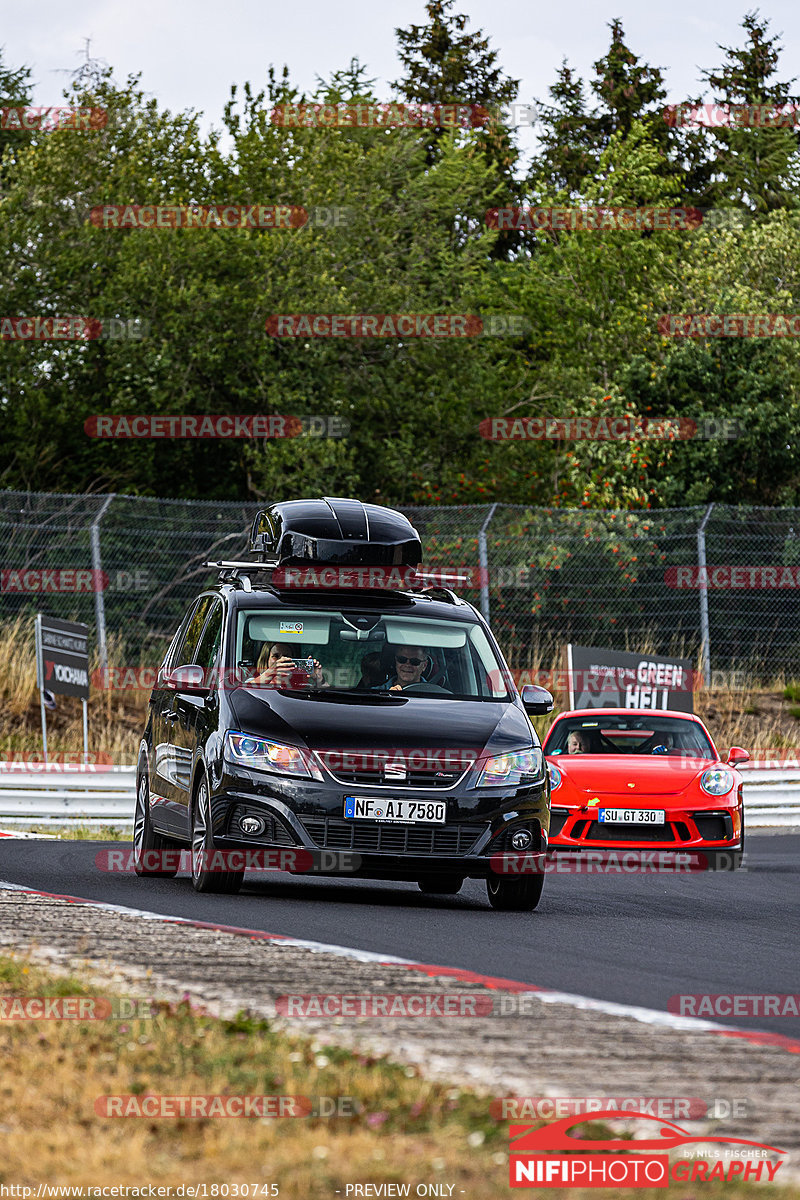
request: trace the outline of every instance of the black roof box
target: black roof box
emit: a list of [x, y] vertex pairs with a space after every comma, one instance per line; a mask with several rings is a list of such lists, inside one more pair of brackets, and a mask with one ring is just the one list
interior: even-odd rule
[[304, 499], [273, 504], [256, 514], [251, 533], [251, 549], [258, 561], [275, 565], [296, 566], [315, 563], [380, 566], [418, 566], [422, 557], [420, 536], [405, 516], [394, 510], [348, 498], [326, 497], [319, 499]]

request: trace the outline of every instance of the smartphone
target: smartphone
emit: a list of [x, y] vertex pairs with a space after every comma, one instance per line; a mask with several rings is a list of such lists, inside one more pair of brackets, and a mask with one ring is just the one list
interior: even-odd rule
[[296, 670], [304, 672], [311, 676], [314, 672], [314, 662], [313, 658], [309, 657], [310, 658], [292, 659], [292, 661]]

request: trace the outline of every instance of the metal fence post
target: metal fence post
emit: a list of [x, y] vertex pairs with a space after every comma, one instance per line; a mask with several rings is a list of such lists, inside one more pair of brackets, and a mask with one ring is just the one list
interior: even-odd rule
[[706, 565], [706, 552], [705, 529], [714, 506], [712, 502], [708, 507], [697, 531], [698, 582], [699, 588], [701, 643], [701, 660], [703, 668], [705, 686], [710, 688], [711, 678], [709, 616], [708, 601], [708, 585]]
[[497, 502], [491, 506], [488, 514], [481, 527], [478, 534], [478, 541], [481, 595], [481, 610], [485, 619], [489, 624], [490, 618], [489, 583], [488, 578], [488, 561], [486, 539], [486, 531], [492, 519], [497, 507]]
[[107, 496], [90, 527], [90, 535], [95, 601], [96, 627], [101, 670], [107, 673], [108, 661], [104, 598], [102, 583], [102, 566], [99, 531], [100, 522], [116, 494], [111, 493]]

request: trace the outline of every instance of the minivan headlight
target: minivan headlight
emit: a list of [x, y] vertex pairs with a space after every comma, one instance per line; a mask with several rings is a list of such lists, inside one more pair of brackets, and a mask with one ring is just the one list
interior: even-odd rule
[[226, 734], [225, 747], [225, 758], [230, 763], [276, 774], [302, 776], [323, 780], [323, 775], [309, 751], [296, 746], [268, 739], [230, 731]]
[[485, 761], [476, 787], [505, 786], [512, 786], [534, 782], [542, 776], [542, 753], [540, 748], [536, 747], [513, 753], [493, 757]]
[[719, 767], [712, 767], [703, 772], [700, 779], [700, 787], [711, 795], [720, 796], [730, 791], [734, 783], [734, 778], [730, 771]]

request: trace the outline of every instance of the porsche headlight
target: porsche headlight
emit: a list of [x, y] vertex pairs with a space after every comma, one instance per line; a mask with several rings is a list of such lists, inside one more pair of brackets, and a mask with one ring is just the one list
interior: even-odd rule
[[313, 760], [310, 752], [299, 747], [272, 740], [229, 731], [226, 736], [225, 747], [225, 758], [230, 763], [276, 774], [302, 776], [323, 780], [323, 775]]
[[721, 767], [712, 767], [703, 772], [700, 779], [700, 787], [710, 795], [721, 796], [730, 791], [734, 784], [734, 779], [731, 772]]
[[477, 785], [481, 787], [522, 785], [535, 782], [543, 775], [541, 748], [536, 747], [513, 753], [493, 757], [485, 761]]
[[555, 764], [548, 763], [548, 769], [550, 778], [551, 790], [554, 790], [559, 787], [562, 781], [562, 773]]

